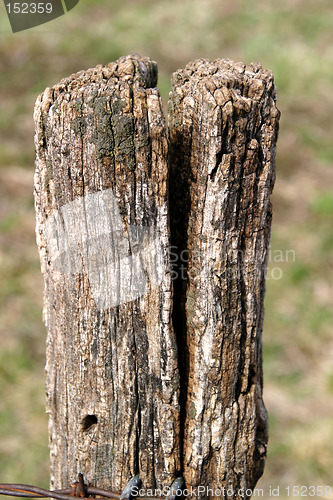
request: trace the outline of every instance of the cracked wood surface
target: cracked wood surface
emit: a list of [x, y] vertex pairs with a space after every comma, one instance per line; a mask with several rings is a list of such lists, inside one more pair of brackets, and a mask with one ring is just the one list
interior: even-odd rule
[[[145, 485], [170, 485], [174, 471], [180, 468], [179, 443], [179, 382], [176, 344], [171, 320], [172, 306], [172, 285], [168, 262], [169, 233], [167, 187], [167, 145], [166, 130], [159, 93], [156, 87], [157, 65], [148, 59], [131, 56], [108, 65], [72, 75], [39, 96], [35, 109], [36, 133], [35, 137], [36, 149], [35, 198], [37, 218], [36, 232], [45, 284], [44, 303], [44, 318], [48, 331], [46, 370], [52, 480], [52, 487], [63, 488], [75, 481], [80, 471], [87, 481], [119, 492], [131, 476], [139, 471]], [[107, 299], [114, 284], [103, 270], [102, 256], [109, 254], [114, 247], [116, 230], [122, 234], [118, 243], [124, 256], [134, 256], [135, 248], [128, 248], [131, 228], [141, 229], [142, 236], [149, 226], [156, 233], [165, 264], [163, 275], [159, 284], [147, 282], [145, 294], [135, 300], [108, 307], [107, 301], [96, 304], [96, 294]], [[78, 220], [79, 200], [85, 199], [84, 210], [88, 210], [88, 202], [103, 204], [106, 200], [89, 196], [112, 189], [117, 222], [107, 219], [108, 228], [100, 235], [94, 233], [94, 229]], [[60, 254], [61, 262], [52, 261], [51, 239], [47, 237], [47, 222], [56, 212], [67, 219], [63, 222], [71, 229], [68, 242], [78, 241], [78, 248], [68, 256]], [[82, 248], [82, 230], [90, 237], [88, 248]], [[64, 244], [58, 233], [56, 247]], [[91, 270], [95, 258], [100, 267]], [[126, 261], [118, 261], [120, 273]]]
[[[120, 491], [132, 474], [140, 473], [145, 488], [169, 486], [176, 473], [183, 472], [187, 486], [229, 487], [234, 493], [224, 498], [239, 499], [238, 488], [253, 488], [263, 471], [267, 440], [267, 417], [262, 398], [262, 348], [263, 306], [271, 220], [270, 196], [275, 179], [275, 152], [279, 116], [272, 74], [257, 64], [246, 66], [226, 60], [197, 60], [173, 74], [169, 106], [169, 148], [157, 81], [157, 65], [147, 58], [129, 56], [112, 63], [70, 76], [38, 97], [35, 109], [36, 173], [35, 177], [36, 231], [45, 286], [43, 315], [47, 328], [47, 407], [50, 418], [51, 485], [60, 488], [69, 485], [81, 471], [88, 482]], [[114, 284], [103, 268], [113, 248], [112, 261], [118, 251], [118, 276], [127, 269], [119, 255], [125, 255], [139, 266], [152, 251], [151, 236], [158, 236], [157, 252], [163, 255], [163, 274], [148, 282], [146, 292], [116, 305], [120, 290], [110, 293]], [[134, 268], [129, 285], [140, 289]], [[101, 235], [93, 228], [104, 224], [104, 215], [107, 221]], [[136, 257], [139, 244], [147, 250]], [[57, 230], [50, 233], [50, 225], [57, 223]], [[113, 210], [113, 221], [106, 213]], [[96, 205], [93, 216], [88, 211]]]
[[179, 262], [183, 275], [175, 281], [175, 327], [182, 356], [181, 386], [184, 474], [187, 484], [229, 487], [235, 492], [230, 498], [239, 498], [238, 488], [253, 488], [263, 471], [267, 440], [267, 417], [262, 398], [262, 337], [266, 267], [271, 224], [271, 207], [269, 199], [275, 181], [275, 152], [279, 113], [276, 107], [276, 93], [271, 72], [263, 70], [259, 64], [245, 65], [227, 60], [197, 60], [173, 74], [172, 91], [169, 102], [170, 178], [170, 205], [172, 244], [179, 249]]

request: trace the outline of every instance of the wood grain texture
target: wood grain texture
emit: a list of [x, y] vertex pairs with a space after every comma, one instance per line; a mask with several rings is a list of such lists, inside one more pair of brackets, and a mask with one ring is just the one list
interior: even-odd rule
[[181, 420], [184, 476], [187, 485], [231, 488], [232, 493], [224, 498], [240, 498], [239, 488], [253, 488], [263, 471], [267, 440], [267, 418], [262, 396], [262, 338], [266, 266], [271, 224], [270, 196], [275, 181], [275, 150], [277, 137], [279, 113], [276, 107], [276, 91], [271, 72], [263, 70], [259, 64], [245, 65], [227, 60], [197, 60], [173, 74], [172, 91], [169, 102], [170, 178], [170, 205], [172, 244], [178, 253], [178, 264], [176, 268], [174, 321], [181, 359]]
[[[36, 233], [45, 285], [44, 302], [44, 318], [47, 328], [47, 359], [46, 366], [47, 408], [50, 418], [51, 485], [61, 489], [76, 480], [79, 472], [92, 484], [121, 491], [131, 475], [139, 472], [145, 485], [152, 487], [171, 484], [174, 472], [180, 468], [179, 437], [179, 380], [176, 342], [171, 320], [173, 291], [168, 259], [169, 235], [167, 177], [167, 137], [160, 96], [156, 87], [157, 65], [146, 58], [128, 56], [106, 66], [80, 72], [47, 89], [38, 97], [35, 108], [36, 146], [35, 200], [37, 219]], [[154, 258], [154, 243], [163, 260], [162, 274], [149, 281], [147, 265], [140, 266], [149, 253]], [[126, 280], [128, 289], [138, 287], [138, 297], [124, 298]], [[146, 276], [146, 289], [140, 296], [140, 285]], [[117, 277], [122, 278], [123, 290], [117, 290]], [[111, 275], [107, 265], [114, 266], [115, 276]]]
[[112, 63], [70, 76], [38, 97], [35, 108], [36, 172], [35, 176], [36, 232], [45, 286], [43, 315], [47, 328], [47, 408], [50, 418], [51, 486], [62, 488], [73, 482], [81, 471], [89, 483], [120, 491], [133, 474], [140, 473], [145, 488], [169, 486], [177, 473], [182, 472], [187, 485], [229, 489], [226, 500], [244, 498], [239, 491], [253, 488], [263, 471], [267, 444], [267, 416], [262, 397], [262, 338], [266, 271], [272, 215], [270, 197], [275, 181], [275, 152], [279, 119], [273, 75], [258, 64], [245, 65], [227, 60], [197, 60], [173, 74], [169, 106], [169, 142], [157, 84], [157, 64], [145, 57], [129, 56]]

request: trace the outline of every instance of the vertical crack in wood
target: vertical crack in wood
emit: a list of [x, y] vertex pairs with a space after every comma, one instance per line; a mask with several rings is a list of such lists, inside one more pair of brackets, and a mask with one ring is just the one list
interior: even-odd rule
[[[271, 222], [271, 207], [269, 199], [275, 181], [275, 152], [279, 116], [272, 74], [257, 64], [245, 65], [227, 60], [196, 60], [174, 74], [169, 103], [169, 152], [160, 96], [157, 89], [157, 64], [147, 58], [129, 56], [112, 63], [70, 76], [38, 97], [35, 108], [36, 173], [35, 177], [36, 233], [45, 285], [44, 318], [47, 328], [47, 407], [49, 416], [52, 487], [62, 488], [73, 482], [80, 471], [88, 482], [98, 481], [98, 486], [121, 490], [130, 476], [139, 472], [146, 487], [168, 487], [176, 474], [182, 471], [188, 486], [231, 487], [237, 500], [240, 488], [253, 488], [264, 468], [267, 438], [267, 417], [262, 398], [262, 339], [265, 278]], [[140, 280], [133, 266], [128, 277], [134, 288], [143, 278], [147, 284], [144, 292], [120, 300], [123, 270], [130, 260], [142, 269]], [[155, 268], [159, 251], [163, 255], [162, 277], [152, 277], [144, 262], [154, 244]], [[111, 278], [106, 269], [118, 261], [119, 280]], [[91, 206], [94, 210], [95, 226], [91, 222]]]
[[[184, 453], [186, 414], [186, 406], [187, 402], [189, 369], [188, 365], [189, 353], [189, 339], [187, 335], [186, 305], [186, 298], [188, 278], [187, 257], [188, 245], [187, 241], [189, 218], [191, 211], [190, 184], [191, 186], [190, 160], [191, 144], [183, 145], [187, 137], [191, 141], [192, 135], [190, 130], [180, 132], [179, 128], [172, 122], [172, 114], [170, 114], [169, 129], [169, 156], [170, 188], [169, 192], [170, 234], [174, 293], [173, 310], [173, 324], [178, 346], [178, 366], [180, 382], [180, 443], [181, 473], [184, 469], [183, 459]], [[168, 105], [174, 105], [174, 101], [170, 100]]]

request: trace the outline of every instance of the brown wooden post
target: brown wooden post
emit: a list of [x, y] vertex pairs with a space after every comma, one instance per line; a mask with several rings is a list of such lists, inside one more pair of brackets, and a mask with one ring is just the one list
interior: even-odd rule
[[48, 330], [46, 371], [47, 383], [47, 409], [50, 419], [51, 484], [61, 489], [76, 480], [78, 473], [83, 473], [86, 481], [118, 491], [122, 490], [130, 477], [139, 472], [145, 485], [156, 486], [170, 485], [175, 471], [180, 469], [179, 436], [179, 384], [177, 350], [171, 319], [172, 309], [172, 281], [168, 262], [169, 234], [167, 187], [167, 137], [160, 96], [156, 87], [157, 65], [148, 59], [130, 56], [109, 65], [78, 73], [45, 90], [37, 100], [35, 111], [36, 133], [35, 137], [36, 151], [35, 200], [37, 217], [37, 238], [45, 284], [44, 319]]
[[120, 491], [132, 475], [140, 473], [145, 488], [168, 486], [181, 471], [188, 487], [201, 487], [198, 497], [245, 498], [263, 472], [267, 441], [267, 419], [262, 397], [262, 338], [265, 279], [271, 220], [270, 196], [275, 179], [275, 152], [279, 116], [272, 74], [257, 64], [246, 66], [226, 60], [196, 61], [174, 74], [169, 106], [169, 149], [157, 82], [157, 65], [145, 57], [129, 56], [109, 65], [73, 75], [39, 96], [35, 109], [37, 239], [45, 283], [44, 316], [47, 327], [47, 405], [50, 416], [50, 437], [52, 486], [64, 487], [76, 480], [78, 472], [90, 483]]
[[276, 107], [276, 92], [271, 72], [263, 70], [259, 64], [244, 65], [227, 60], [199, 60], [188, 64], [185, 69], [174, 73], [172, 91], [169, 103], [170, 172], [170, 205], [172, 244], [178, 251], [178, 278], [175, 283], [175, 327], [182, 356], [181, 372], [181, 422], [183, 449], [183, 467], [186, 484], [194, 486], [207, 485], [211, 488], [225, 488], [225, 498], [241, 499], [246, 489], [252, 489], [263, 472], [267, 440], [267, 418], [262, 396], [262, 337], [266, 267], [271, 224], [271, 207], [269, 199], [275, 181], [275, 152], [279, 113]]

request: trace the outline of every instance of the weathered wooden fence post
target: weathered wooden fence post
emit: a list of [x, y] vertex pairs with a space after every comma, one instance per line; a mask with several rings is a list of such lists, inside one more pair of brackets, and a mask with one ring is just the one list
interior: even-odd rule
[[247, 66], [226, 60], [197, 60], [173, 75], [173, 86], [169, 103], [170, 175], [170, 204], [172, 243], [178, 250], [178, 277], [175, 283], [175, 327], [179, 345], [184, 346], [180, 375], [181, 383], [181, 428], [183, 432], [183, 468], [186, 484], [226, 488], [225, 498], [242, 498], [242, 493], [253, 488], [263, 471], [267, 440], [267, 419], [262, 397], [262, 336], [266, 268], [271, 222], [271, 209], [269, 198], [275, 181], [275, 153], [279, 113], [276, 107], [276, 93], [271, 72], [265, 71], [257, 63]]
[[45, 283], [44, 316], [47, 327], [47, 405], [50, 416], [50, 440], [52, 485], [65, 488], [82, 473], [88, 482], [120, 491], [133, 474], [140, 473], [145, 488], [169, 486], [176, 475], [182, 472], [188, 487], [201, 487], [198, 497], [246, 498], [263, 471], [267, 439], [267, 419], [262, 397], [262, 346], [263, 306], [271, 215], [269, 198], [274, 184], [276, 143], [279, 117], [272, 74], [253, 64], [247, 67], [224, 60], [194, 62], [174, 74], [170, 99], [169, 148], [157, 81], [157, 66], [150, 59], [130, 56], [111, 64], [74, 75], [40, 95], [35, 106], [36, 136], [36, 162], [35, 193], [37, 220], [37, 237]]
[[132, 475], [140, 472], [144, 485], [169, 485], [176, 470], [180, 470], [179, 437], [179, 384], [177, 350], [171, 319], [172, 309], [172, 284], [168, 261], [169, 233], [167, 187], [167, 145], [166, 130], [159, 93], [156, 87], [157, 65], [148, 59], [131, 56], [109, 65], [73, 75], [42, 94], [37, 101], [35, 109], [36, 133], [36, 151], [35, 200], [37, 216], [37, 238], [45, 283], [44, 318], [48, 330], [46, 374], [47, 380], [47, 409], [50, 416], [51, 485], [62, 488], [72, 483], [81, 471], [87, 481], [120, 491]]

